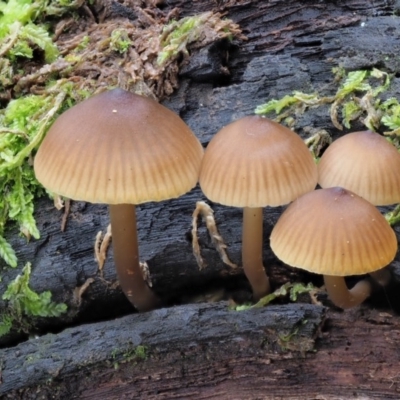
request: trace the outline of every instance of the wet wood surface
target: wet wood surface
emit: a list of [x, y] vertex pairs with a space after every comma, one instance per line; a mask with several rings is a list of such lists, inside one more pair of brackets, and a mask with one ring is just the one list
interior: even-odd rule
[[161, 309], [149, 313], [130, 315], [116, 320], [70, 328], [57, 335], [50, 334], [22, 343], [18, 347], [0, 350], [3, 371], [0, 389], [4, 399], [68, 398], [73, 399], [174, 399], [178, 398], [199, 399], [399, 399], [400, 386], [398, 342], [400, 338], [400, 325], [397, 317], [365, 307], [344, 313], [333, 312], [319, 306], [300, 304], [279, 305], [245, 311], [230, 311], [226, 302], [210, 304], [189, 305]]

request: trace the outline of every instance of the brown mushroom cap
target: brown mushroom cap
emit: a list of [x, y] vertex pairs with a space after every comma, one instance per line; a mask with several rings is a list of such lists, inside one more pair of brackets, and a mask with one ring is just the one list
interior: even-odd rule
[[149, 201], [157, 201], [177, 197], [187, 192], [196, 185], [203, 152], [202, 146], [187, 125], [174, 113], [154, 100], [119, 89], [114, 89], [94, 96], [76, 105], [61, 115], [51, 127], [36, 155], [34, 166], [37, 179], [52, 192], [71, 198], [96, 203], [119, 204], [123, 203], [138, 204]]
[[319, 184], [324, 188], [338, 186], [351, 190], [375, 205], [386, 205], [400, 202], [400, 155], [396, 148], [380, 135], [370, 131], [361, 131], [345, 135], [331, 144], [322, 156], [318, 166], [319, 174]]
[[309, 151], [300, 137], [289, 129], [275, 122], [261, 116], [246, 116], [224, 127], [212, 138], [205, 152], [200, 174], [200, 185], [204, 193], [210, 200], [226, 205], [241, 207], [253, 207], [276, 206], [286, 204], [302, 194], [314, 189], [317, 182], [317, 168]]
[[364, 199], [348, 190], [338, 187], [322, 189], [308, 193], [294, 201], [284, 212], [273, 229], [270, 239], [271, 247], [276, 256], [286, 264], [320, 274], [335, 276], [359, 275], [375, 271], [389, 264], [395, 257], [397, 250], [397, 239], [394, 232], [385, 219], [373, 205]]

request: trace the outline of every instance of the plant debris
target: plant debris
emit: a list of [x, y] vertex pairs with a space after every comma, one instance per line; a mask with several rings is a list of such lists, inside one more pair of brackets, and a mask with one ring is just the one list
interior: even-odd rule
[[[383, 124], [392, 130], [384, 133], [388, 135], [400, 135], [400, 106], [397, 100], [392, 98], [382, 102], [378, 95], [386, 91], [390, 86], [391, 80], [389, 74], [378, 69], [351, 71], [347, 73], [342, 68], [334, 68], [333, 72], [335, 76], [334, 81], [340, 83], [335, 95], [331, 96], [322, 96], [318, 93], [307, 94], [302, 92], [295, 91], [290, 95], [286, 95], [280, 99], [273, 99], [255, 109], [255, 114], [268, 114], [273, 112], [277, 115], [275, 119], [279, 122], [285, 119], [300, 115], [310, 108], [315, 108], [325, 104], [330, 104], [330, 115], [333, 126], [339, 130], [350, 129], [352, 121], [359, 120], [370, 130], [375, 131]], [[338, 120], [341, 115], [341, 121]]]

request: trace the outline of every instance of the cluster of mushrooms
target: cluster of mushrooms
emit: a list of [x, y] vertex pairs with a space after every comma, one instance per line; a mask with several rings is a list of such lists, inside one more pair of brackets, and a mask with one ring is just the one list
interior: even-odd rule
[[[119, 89], [114, 89], [94, 96], [70, 108], [54, 122], [37, 152], [34, 163], [36, 177], [49, 191], [76, 200], [109, 204], [115, 266], [122, 290], [133, 305], [141, 312], [161, 306], [161, 301], [144, 281], [139, 261], [135, 205], [151, 201], [159, 201], [179, 197], [193, 188], [198, 182], [207, 198], [221, 204], [243, 208], [242, 264], [256, 300], [270, 292], [270, 283], [262, 261], [263, 225], [263, 207], [290, 204], [273, 229], [270, 240], [272, 251], [286, 264], [324, 275], [326, 289], [332, 301], [341, 308], [348, 308], [361, 303], [371, 293], [371, 285], [368, 279], [361, 280], [349, 291], [342, 276], [370, 273], [380, 282], [387, 280], [386, 274], [373, 272], [391, 263], [397, 251], [397, 240], [394, 232], [375, 206], [400, 202], [400, 155], [394, 147], [379, 135], [368, 131], [349, 134], [334, 142], [324, 154], [317, 166], [307, 147], [297, 134], [280, 124], [259, 116], [244, 117], [224, 127], [212, 138], [205, 152], [190, 128], [174, 113], [154, 100]], [[314, 190], [318, 182], [324, 189]]]

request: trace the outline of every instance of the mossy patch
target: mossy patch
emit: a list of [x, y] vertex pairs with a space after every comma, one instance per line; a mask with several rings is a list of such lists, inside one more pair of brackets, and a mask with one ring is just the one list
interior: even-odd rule
[[2, 299], [8, 302], [6, 310], [0, 317], [0, 337], [6, 334], [12, 329], [19, 331], [28, 332], [30, 328], [30, 323], [29, 321], [31, 317], [57, 317], [66, 312], [68, 307], [63, 303], [55, 303], [51, 301], [52, 295], [50, 291], [46, 291], [39, 294], [35, 292], [30, 288], [29, 283], [31, 271], [31, 267], [29, 263], [23, 269], [22, 274], [18, 275], [8, 286], [2, 297]]
[[[19, 227], [20, 233], [28, 239], [33, 238], [37, 239], [40, 235], [34, 219], [34, 199], [46, 193], [35, 178], [32, 167], [35, 152], [56, 117], [71, 106], [100, 91], [117, 86], [130, 91], [160, 99], [169, 94], [178, 86], [178, 73], [182, 54], [188, 55], [189, 44], [194, 43], [199, 47], [225, 37], [240, 36], [239, 26], [217, 13], [210, 12], [177, 20], [177, 13], [165, 14], [153, 4], [154, 10], [138, 8], [133, 10], [139, 17], [134, 21], [119, 17], [98, 23], [90, 16], [92, 3], [81, 0], [11, 0], [7, 2], [0, 1], [0, 38], [3, 43], [0, 47], [0, 176], [0, 189], [5, 195], [0, 200], [0, 257], [10, 266], [17, 267], [17, 259], [15, 251], [4, 237], [6, 223], [13, 220]], [[159, 60], [159, 54], [164, 54], [161, 64]]]

